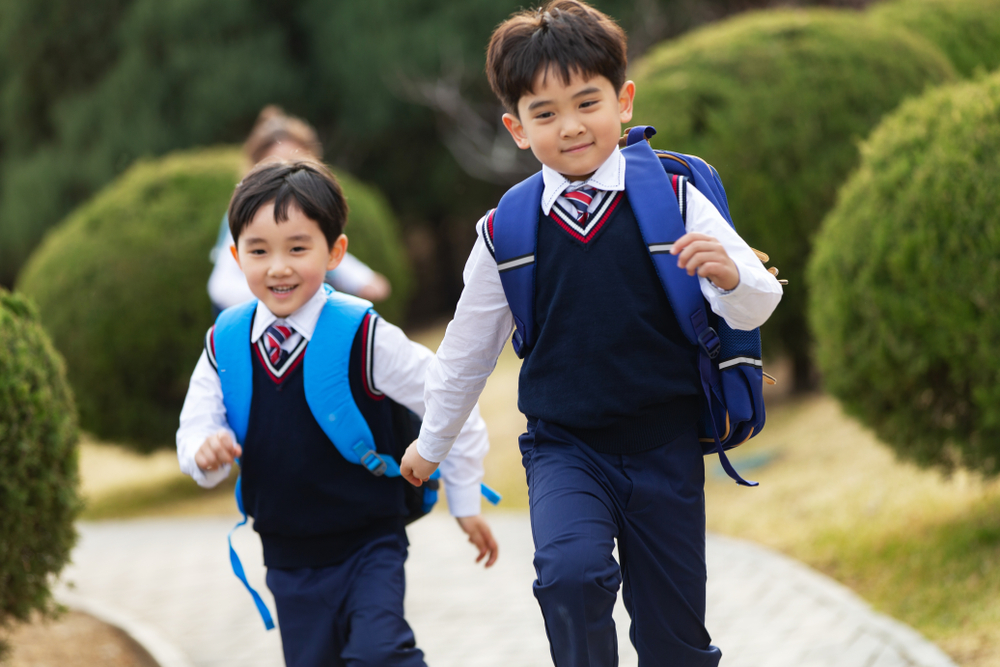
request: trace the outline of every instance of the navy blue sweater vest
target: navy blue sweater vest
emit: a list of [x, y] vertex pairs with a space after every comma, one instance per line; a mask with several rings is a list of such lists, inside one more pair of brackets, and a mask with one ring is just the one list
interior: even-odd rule
[[[302, 364], [286, 373], [279, 384], [272, 379], [254, 351], [253, 358], [253, 393], [242, 463], [242, 485], [244, 508], [254, 519], [254, 529], [260, 534], [266, 567], [281, 568], [320, 567], [340, 562], [369, 540], [389, 533], [402, 533], [406, 514], [403, 478], [375, 477], [362, 466], [346, 461], [318, 425], [305, 399]], [[363, 323], [352, 344], [349, 379], [353, 397], [373, 433], [377, 451], [394, 455], [400, 440], [399, 406], [384, 396], [369, 395], [362, 376]]]
[[681, 331], [639, 231], [638, 224], [624, 192], [601, 208], [607, 211], [586, 240], [572, 237], [557, 219], [540, 212], [536, 250], [535, 307], [537, 341], [524, 359], [520, 373], [518, 407], [524, 414], [558, 424], [568, 429], [598, 452], [623, 454], [644, 451], [668, 442], [688, 422], [698, 419], [700, 386], [696, 351]]

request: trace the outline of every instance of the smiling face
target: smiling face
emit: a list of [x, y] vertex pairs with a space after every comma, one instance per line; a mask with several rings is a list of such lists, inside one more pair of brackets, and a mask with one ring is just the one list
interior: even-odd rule
[[618, 92], [605, 76], [584, 77], [573, 70], [569, 82], [563, 81], [557, 69], [547, 68], [538, 73], [531, 92], [522, 96], [518, 102], [518, 115], [504, 114], [503, 121], [520, 149], [530, 149], [539, 161], [572, 180], [584, 180], [593, 174], [613, 152], [621, 135], [622, 124], [631, 120], [635, 85], [628, 80]]
[[251, 222], [240, 232], [235, 255], [253, 294], [280, 318], [287, 317], [307, 302], [321, 287], [327, 271], [334, 269], [341, 262], [347, 247], [347, 237], [341, 234], [331, 248], [318, 224], [307, 216], [293, 203], [288, 206], [286, 221], [275, 222], [273, 201], [259, 207]]

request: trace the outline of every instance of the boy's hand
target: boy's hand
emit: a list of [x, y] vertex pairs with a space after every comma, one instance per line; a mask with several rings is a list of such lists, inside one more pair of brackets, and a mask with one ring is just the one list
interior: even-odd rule
[[485, 563], [485, 567], [491, 567], [496, 561], [498, 557], [498, 546], [487, 523], [480, 515], [464, 517], [457, 517], [457, 521], [464, 532], [469, 536], [469, 540], [479, 551], [476, 563], [482, 561], [484, 557], [489, 556]]
[[437, 468], [439, 464], [427, 461], [417, 452], [416, 441], [414, 441], [407, 449], [400, 464], [401, 476], [413, 485], [420, 487], [423, 482], [428, 480], [430, 476]]
[[671, 254], [678, 255], [678, 268], [686, 269], [689, 276], [697, 275], [708, 279], [716, 286], [725, 291], [734, 289], [738, 286], [740, 278], [738, 269], [719, 241], [713, 237], [699, 233], [687, 233], [674, 243]]
[[242, 455], [242, 448], [232, 440], [231, 436], [226, 431], [220, 431], [206, 439], [195, 455], [195, 462], [202, 471], [213, 471], [219, 469], [222, 465], [234, 463], [235, 459]]

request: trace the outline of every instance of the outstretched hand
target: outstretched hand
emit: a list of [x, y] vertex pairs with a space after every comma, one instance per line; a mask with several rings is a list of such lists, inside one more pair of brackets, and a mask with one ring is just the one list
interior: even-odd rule
[[400, 468], [401, 476], [413, 485], [419, 487], [423, 482], [428, 480], [430, 476], [437, 468], [439, 464], [425, 460], [417, 451], [417, 444], [415, 440], [407, 449], [400, 463]]
[[670, 253], [678, 256], [678, 268], [686, 269], [689, 276], [697, 275], [708, 279], [717, 287], [723, 290], [732, 290], [738, 286], [740, 279], [738, 268], [719, 241], [715, 238], [704, 234], [691, 232], [684, 235], [674, 243]]
[[233, 463], [242, 453], [241, 447], [233, 441], [229, 433], [225, 431], [219, 431], [206, 439], [195, 455], [195, 462], [202, 471], [215, 471], [224, 465]]
[[498, 557], [498, 546], [487, 523], [479, 514], [475, 516], [461, 517], [456, 518], [462, 530], [469, 536], [469, 540], [479, 551], [476, 561], [478, 563], [488, 556], [484, 566], [488, 568], [495, 563]]

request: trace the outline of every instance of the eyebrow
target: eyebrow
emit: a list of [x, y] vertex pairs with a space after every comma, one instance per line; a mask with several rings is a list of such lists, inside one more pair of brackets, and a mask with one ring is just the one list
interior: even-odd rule
[[285, 241], [308, 241], [312, 240], [312, 236], [308, 234], [300, 234], [295, 236], [287, 237]]
[[[587, 96], [601, 91], [597, 86], [592, 86], [587, 88], [586, 88], [573, 95], [572, 99], [576, 99], [583, 96]], [[527, 111], [530, 112], [542, 106], [553, 103], [552, 101], [547, 99], [543, 99], [541, 100], [537, 100], [529, 104]]]

